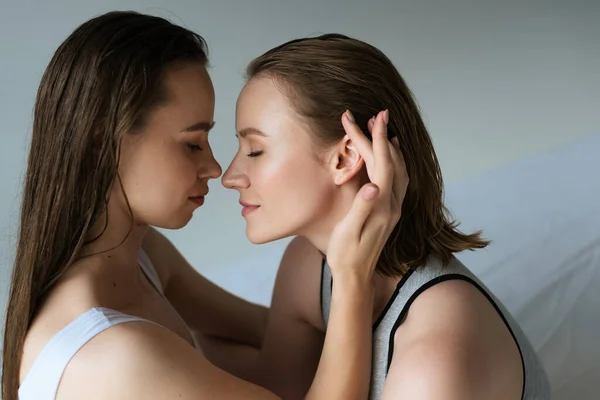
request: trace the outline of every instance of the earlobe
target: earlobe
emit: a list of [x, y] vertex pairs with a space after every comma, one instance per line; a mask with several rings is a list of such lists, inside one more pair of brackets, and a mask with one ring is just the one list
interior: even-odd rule
[[345, 136], [336, 147], [335, 152], [335, 157], [333, 157], [333, 168], [335, 184], [339, 186], [342, 185], [357, 176], [364, 166], [364, 160], [348, 136]]

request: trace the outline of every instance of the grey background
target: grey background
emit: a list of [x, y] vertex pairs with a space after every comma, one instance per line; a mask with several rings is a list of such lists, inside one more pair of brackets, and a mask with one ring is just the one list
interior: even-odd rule
[[[370, 42], [385, 52], [394, 62], [415, 94], [433, 138], [447, 183], [458, 182], [520, 159], [547, 152], [582, 137], [600, 131], [600, 1], [438, 1], [376, 0], [368, 1], [317, 0], [291, 1], [244, 0], [178, 1], [2, 1], [0, 5], [0, 307], [4, 311], [16, 233], [21, 183], [25, 166], [35, 94], [42, 73], [53, 52], [65, 37], [87, 18], [114, 9], [130, 9], [166, 17], [203, 35], [209, 44], [213, 79], [217, 95], [215, 119], [218, 123], [211, 137], [216, 158], [225, 168], [238, 147], [234, 134], [234, 105], [242, 84], [244, 67], [253, 57], [289, 39], [328, 32], [339, 32]], [[214, 180], [208, 200], [185, 229], [165, 232], [197, 269], [214, 277], [223, 268], [257, 269], [262, 262], [274, 263], [288, 240], [261, 246], [251, 245], [244, 236], [245, 225], [239, 213], [237, 193], [224, 189]], [[234, 289], [245, 282], [221, 282]]]

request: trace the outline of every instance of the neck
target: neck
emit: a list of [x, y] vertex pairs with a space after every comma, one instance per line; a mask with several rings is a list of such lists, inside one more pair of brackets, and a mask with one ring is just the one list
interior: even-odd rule
[[336, 196], [324, 203], [332, 205], [322, 210], [320, 214], [316, 216], [311, 224], [305, 227], [304, 232], [300, 232], [299, 235], [303, 236], [309, 240], [324, 256], [326, 256], [332, 234], [335, 228], [346, 216], [350, 210], [358, 189], [342, 186]]
[[85, 239], [89, 243], [80, 250], [77, 259], [63, 276], [46, 301], [50, 304], [56, 301], [64, 308], [64, 298], [78, 299], [69, 303], [75, 309], [74, 314], [79, 314], [82, 307], [86, 308], [100, 306], [122, 310], [138, 301], [140, 294], [144, 292], [144, 277], [138, 263], [139, 253], [148, 226], [139, 223], [132, 219], [128, 207], [120, 207], [109, 199], [106, 214], [102, 215], [92, 228], [88, 232]]
[[[357, 184], [352, 187], [346, 187], [344, 191], [339, 194], [338, 198], [329, 203], [336, 205], [332, 209], [328, 210], [326, 218], [320, 218], [314, 229], [307, 231], [303, 236], [311, 242], [320, 252], [325, 259], [332, 234], [337, 224], [344, 219], [352, 206], [355, 197], [359, 188]], [[373, 314], [374, 321], [381, 313], [394, 292], [401, 278], [402, 277], [388, 277], [378, 274], [374, 274], [374, 280], [375, 298]]]
[[111, 196], [106, 211], [90, 230], [85, 239], [91, 242], [83, 247], [80, 253], [82, 260], [93, 258], [108, 266], [109, 271], [113, 265], [120, 275], [136, 276], [138, 272], [138, 257], [148, 225], [137, 222], [132, 216], [128, 207], [113, 201], [115, 196]]

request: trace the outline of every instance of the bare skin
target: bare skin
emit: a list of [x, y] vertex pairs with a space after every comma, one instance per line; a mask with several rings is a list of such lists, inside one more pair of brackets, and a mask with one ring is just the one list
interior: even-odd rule
[[[434, 286], [422, 293], [412, 305], [406, 319], [397, 331], [394, 340], [394, 353], [390, 370], [383, 389], [382, 399], [520, 399], [522, 387], [522, 371], [520, 355], [510, 333], [489, 301], [474, 286], [462, 281], [448, 281]], [[323, 343], [325, 329], [319, 305], [322, 255], [306, 238], [296, 238], [290, 244], [281, 262], [277, 277], [263, 346], [259, 358], [254, 381], [289, 399], [301, 399], [310, 384]], [[392, 294], [399, 279], [378, 277], [375, 283], [375, 299], [371, 317], [374, 323]]]
[[[330, 148], [315, 150], [317, 146], [305, 118], [300, 118], [273, 80], [267, 77], [256, 77], [247, 83], [239, 97], [237, 107], [237, 131], [263, 133], [240, 135], [238, 153], [222, 178], [224, 185], [238, 191], [241, 199], [259, 206], [246, 216], [247, 234], [254, 243], [263, 243], [289, 236], [298, 236], [289, 246], [282, 260], [277, 277], [264, 342], [255, 369], [254, 381], [289, 399], [299, 399], [307, 392], [318, 362], [325, 332], [319, 302], [322, 255], [330, 256], [327, 249], [336, 224], [344, 213], [364, 179], [364, 164], [368, 170], [380, 157], [350, 118], [341, 119], [348, 135]], [[412, 305], [405, 320], [396, 333], [392, 363], [383, 392], [383, 399], [520, 399], [523, 382], [521, 360], [515, 341], [492, 305], [476, 288], [466, 282], [448, 281], [436, 285], [423, 292]], [[375, 280], [375, 298], [370, 312], [372, 321], [376, 320], [392, 295], [401, 277], [388, 278], [377, 276]], [[386, 125], [379, 116], [368, 123], [373, 137], [387, 136]]]
[[[223, 335], [232, 340], [242, 340], [252, 347], [262, 338], [264, 326], [264, 310], [222, 291], [197, 274], [162, 236], [149, 227], [155, 225], [173, 229], [183, 227], [190, 219], [198, 204], [190, 199], [208, 194], [207, 181], [221, 175], [221, 169], [214, 159], [208, 143], [208, 131], [213, 122], [214, 92], [204, 66], [185, 64], [168, 71], [166, 84], [172, 95], [171, 103], [154, 113], [144, 134], [127, 136], [123, 140], [119, 176], [131, 207], [131, 214], [119, 185], [114, 186], [108, 202], [109, 223], [103, 235], [84, 250], [81, 259], [72, 266], [42, 302], [26, 337], [20, 375], [22, 382], [42, 349], [54, 335], [76, 318], [93, 307], [106, 307], [157, 323], [135, 322], [111, 327], [90, 340], [69, 363], [58, 388], [57, 399], [123, 399], [142, 398], [165, 399], [211, 399], [218, 398], [277, 399], [277, 395], [255, 384], [242, 380], [219, 368], [192, 347], [193, 339], [184, 322], [207, 337]], [[321, 357], [307, 399], [363, 399], [368, 391], [371, 331], [369, 323], [373, 294], [372, 281], [375, 263], [384, 244], [380, 233], [401, 216], [390, 213], [392, 196], [399, 201], [394, 208], [400, 208], [405, 186], [394, 177], [394, 167], [376, 172], [378, 186], [368, 185], [358, 192], [338, 234], [338, 243], [352, 243], [352, 252], [331, 245], [331, 260], [336, 278], [333, 297], [331, 326], [325, 338]], [[137, 264], [141, 248], [146, 249], [157, 269], [167, 297], [161, 296], [145, 277]], [[245, 316], [237, 322], [222, 318], [222, 314]], [[183, 293], [192, 294], [193, 305], [186, 308]], [[103, 226], [97, 225], [89, 234], [92, 238]], [[389, 158], [384, 161], [391, 166], [397, 159]], [[188, 132], [190, 126], [200, 127]]]

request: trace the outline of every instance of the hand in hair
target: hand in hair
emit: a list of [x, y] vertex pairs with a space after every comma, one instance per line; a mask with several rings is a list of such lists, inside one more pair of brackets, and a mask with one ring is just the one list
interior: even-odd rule
[[404, 160], [396, 139], [389, 141], [387, 137], [387, 124], [389, 120], [389, 110], [380, 113], [368, 123], [373, 139], [372, 144], [356, 124], [349, 110], [342, 115], [342, 123], [347, 134], [356, 146], [366, 165], [370, 183], [364, 185], [356, 195], [352, 207], [344, 219], [340, 221], [334, 230], [327, 251], [327, 260], [335, 277], [347, 274], [356, 274], [369, 277], [373, 275], [380, 254], [389, 236], [400, 218], [402, 205], [409, 181]]

